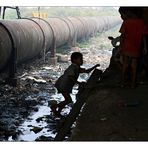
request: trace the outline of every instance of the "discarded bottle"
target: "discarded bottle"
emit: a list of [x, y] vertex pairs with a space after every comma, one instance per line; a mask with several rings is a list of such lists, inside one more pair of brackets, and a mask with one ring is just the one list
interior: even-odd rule
[[141, 101], [134, 101], [130, 102], [120, 101], [118, 104], [119, 107], [139, 107], [141, 105]]
[[135, 102], [130, 102], [126, 104], [126, 107], [139, 107], [141, 103], [140, 101], [133, 101]]

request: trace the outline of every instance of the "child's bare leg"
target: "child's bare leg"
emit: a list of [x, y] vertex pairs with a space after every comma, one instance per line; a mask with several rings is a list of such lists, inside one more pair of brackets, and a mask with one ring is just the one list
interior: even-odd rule
[[58, 104], [57, 103], [55, 104], [51, 104], [51, 106], [50, 107], [54, 115], [59, 116], [57, 114], [57, 110]]
[[125, 80], [127, 72], [128, 66], [128, 57], [126, 56], [124, 56], [123, 59], [122, 71], [121, 80], [121, 86], [123, 87], [125, 84]]
[[132, 70], [132, 74], [131, 79], [132, 77], [132, 82], [131, 87], [134, 88], [136, 84], [137, 68], [137, 58], [133, 58], [132, 61], [131, 66]]
[[146, 70], [144, 68], [140, 74], [140, 84], [143, 84], [144, 83], [144, 79], [146, 75]]
[[65, 100], [59, 103], [58, 106], [58, 111], [60, 114], [61, 111], [65, 106], [66, 105], [72, 102], [72, 101], [71, 97], [69, 93], [62, 93], [62, 95], [63, 95]]

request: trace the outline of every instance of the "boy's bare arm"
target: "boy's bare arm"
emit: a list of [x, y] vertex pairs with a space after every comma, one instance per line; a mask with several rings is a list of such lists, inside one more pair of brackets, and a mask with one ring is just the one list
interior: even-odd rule
[[100, 66], [100, 64], [97, 64], [91, 68], [87, 69], [83, 68], [80, 68], [80, 73], [88, 73], [92, 71], [94, 69]]

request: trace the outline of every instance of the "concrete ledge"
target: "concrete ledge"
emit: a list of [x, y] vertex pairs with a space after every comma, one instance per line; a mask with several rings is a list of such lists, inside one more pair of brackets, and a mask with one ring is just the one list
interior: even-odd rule
[[53, 65], [57, 65], [57, 57], [50, 57], [50, 64]]

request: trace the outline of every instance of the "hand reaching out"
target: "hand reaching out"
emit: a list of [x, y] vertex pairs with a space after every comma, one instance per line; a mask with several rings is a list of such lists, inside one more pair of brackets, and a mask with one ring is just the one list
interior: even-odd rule
[[95, 67], [95, 68], [100, 67], [100, 64], [96, 64]]

